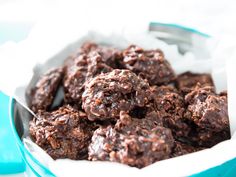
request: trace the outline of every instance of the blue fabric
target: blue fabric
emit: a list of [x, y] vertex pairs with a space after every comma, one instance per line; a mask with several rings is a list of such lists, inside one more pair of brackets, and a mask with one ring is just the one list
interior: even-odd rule
[[10, 98], [4, 94], [0, 91], [0, 174], [11, 174], [23, 172], [25, 169], [25, 165], [18, 148], [16, 144], [15, 137], [13, 133], [12, 129], [10, 125], [9, 106], [9, 104]]

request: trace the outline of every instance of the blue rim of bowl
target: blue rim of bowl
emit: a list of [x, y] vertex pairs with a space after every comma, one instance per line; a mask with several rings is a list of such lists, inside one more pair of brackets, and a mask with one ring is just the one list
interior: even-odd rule
[[[14, 125], [14, 112], [15, 100], [12, 98], [10, 98], [9, 106], [10, 110], [9, 111], [10, 119], [10, 123], [14, 134], [18, 145], [22, 155], [23, 156], [25, 156], [22, 154], [25, 153], [30, 157], [33, 162], [41, 168], [44, 173], [51, 176], [55, 176], [48, 168], [43, 165], [24, 147], [24, 145], [21, 140]], [[32, 168], [28, 161], [24, 157], [23, 158], [25, 162], [33, 172], [35, 175], [40, 177], [41, 176], [36, 170]]]
[[193, 33], [201, 36], [206, 38], [210, 38], [211, 36], [205, 33], [199, 31], [195, 29], [180, 25], [180, 24], [165, 23], [155, 22], [150, 22], [149, 25], [152, 26], [158, 26], [156, 25], [161, 26], [166, 26], [170, 27], [177, 28]]

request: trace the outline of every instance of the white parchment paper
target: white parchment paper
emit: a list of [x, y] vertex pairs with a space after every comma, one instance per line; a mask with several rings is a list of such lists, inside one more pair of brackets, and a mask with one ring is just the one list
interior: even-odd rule
[[[236, 112], [234, 107], [236, 98], [236, 83], [235, 79], [236, 55], [233, 55], [234, 45], [228, 46], [230, 41], [224, 41], [218, 44], [216, 48], [210, 49], [212, 54], [212, 58], [196, 58], [191, 52], [184, 55], [179, 55], [176, 45], [168, 45], [162, 41], [156, 39], [147, 33], [147, 24], [131, 24], [135, 29], [125, 25], [121, 27], [114, 24], [107, 28], [103, 26], [93, 26], [81, 22], [80, 25], [75, 25], [74, 22], [67, 21], [58, 23], [56, 22], [48, 28], [44, 28], [49, 24], [45, 23], [35, 27], [35, 28], [27, 40], [17, 44], [10, 43], [0, 48], [0, 58], [3, 58], [5, 62], [1, 68], [0, 79], [0, 89], [13, 96], [22, 103], [26, 105], [25, 94], [26, 88], [33, 76], [33, 82], [43, 73], [50, 68], [60, 65], [64, 59], [79, 47], [83, 42], [88, 40], [103, 44], [112, 45], [119, 48], [124, 48], [133, 43], [145, 48], [150, 49], [161, 48], [164, 52], [166, 57], [169, 61], [176, 72], [179, 73], [186, 71], [200, 72], [206, 72], [212, 74], [217, 91], [226, 90], [228, 84], [230, 125], [232, 136], [236, 127]], [[126, 176], [130, 175], [141, 176], [184, 176], [193, 174], [223, 163], [236, 157], [236, 141], [233, 135], [233, 139], [221, 143], [209, 149], [183, 156], [157, 162], [143, 169], [139, 169], [116, 163], [106, 162], [72, 161], [74, 160], [53, 160], [48, 156], [36, 145], [26, 138], [24, 142], [27, 147], [31, 146], [32, 153], [46, 166], [54, 173], [58, 176], [81, 176], [85, 177], [90, 176]], [[231, 56], [226, 59], [225, 56]]]

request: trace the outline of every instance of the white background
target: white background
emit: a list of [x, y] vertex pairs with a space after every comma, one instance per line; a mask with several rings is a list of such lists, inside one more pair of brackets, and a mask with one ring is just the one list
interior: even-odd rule
[[114, 21], [118, 24], [122, 24], [125, 21], [135, 21], [137, 22], [145, 20], [153, 20], [165, 22], [179, 23], [202, 30], [203, 32], [207, 32], [213, 35], [218, 35], [224, 32], [231, 33], [235, 33], [236, 15], [236, 0], [144, 0], [122, 0], [116, 1], [112, 0], [94, 0], [74, 1], [46, 0], [0, 0], [0, 21], [6, 21], [28, 23], [34, 23], [39, 21], [43, 17], [52, 16], [56, 10], [63, 14], [72, 13], [79, 20], [74, 22], [78, 24], [80, 20], [85, 20], [96, 22], [100, 25], [100, 20], [106, 21], [108, 26], [110, 21]]

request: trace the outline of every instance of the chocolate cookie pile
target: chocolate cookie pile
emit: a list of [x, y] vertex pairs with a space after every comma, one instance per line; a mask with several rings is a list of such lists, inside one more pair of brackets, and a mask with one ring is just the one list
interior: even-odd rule
[[[187, 72], [177, 76], [161, 50], [145, 50], [135, 45], [130, 46], [124, 50], [119, 50], [111, 47], [103, 46], [92, 43], [84, 43], [77, 52], [67, 58], [62, 67], [53, 69], [42, 75], [35, 86], [30, 92], [30, 107], [37, 114], [30, 123], [30, 134], [33, 140], [49, 154], [54, 159], [62, 158], [81, 159], [118, 162], [140, 168], [147, 166], [157, 161], [182, 155], [211, 147], [220, 142], [230, 138], [228, 114], [227, 109], [227, 92], [216, 93], [212, 79], [209, 74], [199, 74]], [[64, 89], [64, 98], [59, 106], [53, 106], [54, 99], [60, 87]]]

